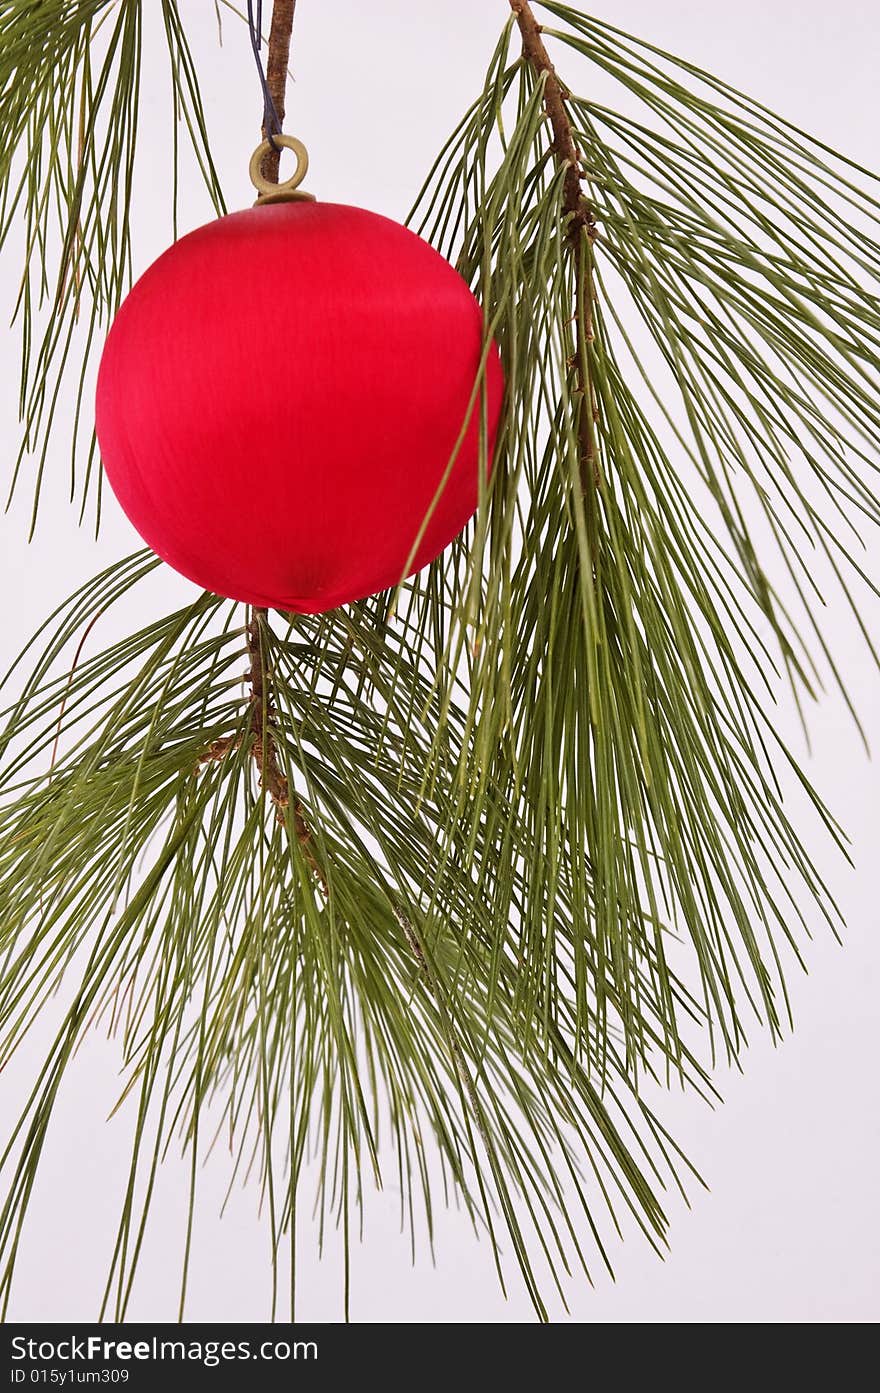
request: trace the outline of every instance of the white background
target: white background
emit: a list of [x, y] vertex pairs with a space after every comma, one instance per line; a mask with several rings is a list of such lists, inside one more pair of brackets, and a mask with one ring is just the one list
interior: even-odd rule
[[[850, 872], [819, 843], [815, 852], [847, 915], [844, 949], [820, 932], [808, 955], [810, 975], [791, 977], [797, 1030], [778, 1050], [756, 1035], [742, 1075], [719, 1073], [725, 1106], [713, 1112], [694, 1098], [670, 1097], [663, 1118], [711, 1186], [710, 1194], [693, 1188], [690, 1211], [670, 1194], [671, 1253], [662, 1263], [635, 1237], [612, 1252], [617, 1283], [598, 1276], [596, 1289], [571, 1287], [572, 1316], [583, 1322], [851, 1322], [877, 1319], [880, 1246], [878, 1203], [877, 993], [878, 989], [877, 779], [840, 701], [828, 696], [811, 713], [810, 775], [851, 834], [856, 867]], [[476, 91], [507, 9], [505, 0], [370, 0], [299, 0], [287, 129], [305, 138], [313, 163], [308, 185], [319, 197], [358, 203], [402, 219], [433, 154]], [[670, 0], [617, 0], [596, 13], [717, 73], [870, 167], [879, 165], [876, 73], [880, 64], [880, 23], [874, 3], [674, 3]], [[97, 1311], [125, 1173], [128, 1126], [103, 1122], [117, 1084], [115, 1044], [97, 1036], [81, 1053], [59, 1107], [26, 1232], [11, 1316], [27, 1320], [92, 1319]], [[528, 1321], [534, 1317], [516, 1283], [505, 1303], [495, 1283], [488, 1252], [458, 1216], [440, 1217], [436, 1269], [424, 1255], [411, 1271], [407, 1240], [397, 1233], [394, 1194], [369, 1204], [366, 1238], [354, 1258], [353, 1317], [373, 1321]], [[49, 482], [35, 540], [26, 546], [27, 487], [1, 524], [3, 593], [2, 658], [10, 657], [48, 611], [81, 580], [137, 544], [111, 499], [98, 543], [63, 502], [67, 442], [63, 421], [49, 461]], [[226, 1183], [222, 1157], [202, 1180], [188, 1318], [263, 1320], [268, 1303], [268, 1252], [253, 1192], [236, 1193], [222, 1222], [216, 1216]], [[244, 27], [228, 12], [220, 50], [212, 2], [183, 0], [182, 11], [193, 35], [222, 182], [232, 205], [251, 202], [245, 168], [255, 141], [260, 100]], [[170, 239], [167, 84], [160, 42], [151, 28], [141, 132], [135, 270], [143, 269]], [[187, 1178], [185, 1165], [172, 1161], [166, 1169], [130, 1317], [174, 1318]], [[880, 740], [880, 681], [842, 605], [831, 599], [828, 630], [874, 747]], [[341, 1262], [335, 1248], [319, 1264], [302, 1232], [301, 1317], [338, 1320], [341, 1308]], [[5, 455], [14, 455], [18, 340], [14, 329], [3, 338], [1, 416]], [[37, 1057], [35, 1045], [0, 1082], [2, 1117], [13, 1117]], [[11, 306], [18, 272], [12, 256], [1, 264], [0, 304]], [[587, 91], [591, 76], [571, 53], [559, 59], [574, 88]], [[185, 202], [183, 230], [209, 216], [196, 186]], [[798, 753], [807, 755], [793, 715], [782, 708], [780, 725]], [[131, 629], [149, 620], [156, 591], [130, 606]], [[187, 594], [186, 584], [169, 575], [162, 582], [166, 597]], [[865, 612], [874, 634], [880, 634], [877, 606]]]

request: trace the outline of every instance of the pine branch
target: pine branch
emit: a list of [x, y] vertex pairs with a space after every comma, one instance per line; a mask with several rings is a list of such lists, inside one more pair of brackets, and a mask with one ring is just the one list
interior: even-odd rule
[[[489, 993], [497, 933], [486, 887], [472, 882], [469, 855], [486, 867], [498, 863], [489, 822], [468, 854], [444, 791], [417, 799], [437, 712], [415, 654], [404, 648], [396, 685], [371, 703], [348, 679], [361, 653], [375, 651], [376, 611], [292, 620], [287, 634], [273, 640], [272, 687], [284, 709], [273, 735], [285, 744], [279, 770], [297, 761], [321, 805], [322, 843], [333, 851], [334, 895], [317, 913], [285, 854], [286, 831], [248, 798], [252, 695], [243, 713], [231, 697], [240, 658], [235, 606], [205, 595], [195, 605], [52, 678], [46, 670], [26, 705], [10, 713], [6, 748], [37, 764], [59, 736], [56, 690], [67, 695], [61, 730], [62, 752], [50, 783], [38, 777], [24, 800], [2, 809], [0, 868], [0, 1066], [25, 1030], [63, 967], [88, 945], [75, 1012], [63, 1023], [61, 1059], [34, 1096], [40, 1128], [19, 1130], [21, 1175], [33, 1178], [63, 1064], [92, 1019], [115, 1023], [128, 1072], [125, 1094], [141, 1089], [140, 1116], [156, 1101], [163, 1138], [178, 1127], [196, 1152], [199, 1113], [232, 1078], [228, 1120], [239, 1158], [255, 1125], [270, 1167], [272, 1128], [290, 1126], [291, 1174], [280, 1191], [294, 1197], [309, 1129], [342, 1149], [359, 1177], [364, 1145], [375, 1170], [376, 1120], [391, 1098], [392, 1150], [407, 1158], [428, 1118], [453, 1186], [491, 1235], [496, 1195], [538, 1311], [546, 1311], [530, 1270], [517, 1200], [563, 1256], [558, 1221], [576, 1238], [558, 1179], [537, 1161], [553, 1147], [566, 1174], [578, 1175], [579, 1152], [609, 1174], [653, 1242], [661, 1243], [664, 1224], [647, 1172], [665, 1157], [663, 1138], [628, 1082], [612, 1040], [605, 1049], [603, 1098], [573, 1039], [573, 1006], [565, 1006], [551, 1047], [527, 1047], [519, 1036], [518, 980], [505, 947], [502, 977]], [[0, 1213], [0, 1255], [8, 1255], [7, 1290], [18, 1242], [16, 1216], [30, 1188], [13, 1191]], [[143, 1225], [129, 1199], [124, 1213], [116, 1320], [124, 1318], [136, 1253], [126, 1260], [127, 1234]], [[209, 733], [234, 724], [241, 733], [193, 779], [194, 754]], [[75, 597], [60, 618], [58, 637], [77, 633], [88, 594]], [[640, 1147], [660, 1145], [645, 1174], [622, 1136], [636, 1122]], [[590, 1227], [609, 1195], [587, 1189], [575, 1201]], [[114, 590], [127, 594], [131, 564], [106, 578], [100, 599], [106, 613]], [[482, 1176], [470, 1120], [487, 1136], [488, 1174]], [[331, 1208], [342, 1201], [329, 1171], [319, 1193]], [[331, 704], [321, 665], [344, 676]], [[205, 992], [201, 1019], [191, 1023], [194, 982]], [[7, 756], [0, 784], [7, 789], [21, 766]], [[561, 894], [554, 917], [561, 938], [568, 913]], [[272, 1226], [276, 1245], [292, 1214], [288, 1208]], [[314, 755], [290, 741], [303, 727]], [[639, 983], [643, 1010], [653, 990], [647, 976]], [[430, 1209], [430, 1178], [419, 1160], [419, 1174]], [[454, 855], [443, 856], [443, 838], [452, 833]], [[413, 960], [431, 982], [413, 982]], [[528, 882], [517, 870], [517, 897]], [[473, 937], [455, 927], [469, 919]]]
[[595, 225], [589, 203], [583, 192], [582, 184], [583, 176], [582, 163], [565, 103], [566, 92], [551, 61], [542, 37], [542, 28], [536, 20], [529, 0], [509, 0], [521, 33], [524, 54], [537, 76], [544, 79], [544, 102], [553, 133], [553, 148], [557, 159], [565, 171], [563, 207], [569, 219], [568, 226], [569, 234], [575, 244], [585, 230], [592, 237]]
[[[142, 92], [142, 0], [113, 4], [105, 0], [11, 0], [0, 8], [0, 251], [17, 221], [22, 226], [24, 254], [16, 275], [15, 318], [21, 327], [22, 359], [20, 390], [21, 441], [8, 484], [9, 497], [19, 485], [26, 461], [34, 459], [32, 528], [35, 524], [56, 419], [69, 404], [73, 421], [69, 477], [62, 486], [78, 499], [83, 514], [93, 500], [100, 521], [100, 477], [84, 394], [93, 354], [131, 281], [130, 214], [137, 172], [138, 115]], [[175, 228], [181, 146], [176, 127], [182, 122], [214, 210], [224, 212], [223, 198], [213, 161], [196, 70], [176, 0], [162, 0], [161, 13], [169, 60], [175, 131], [170, 162], [169, 223]]]
[[553, 149], [557, 162], [564, 171], [563, 209], [566, 216], [567, 230], [575, 265], [576, 291], [574, 318], [576, 327], [575, 346], [570, 362], [575, 371], [576, 391], [581, 403], [578, 424], [581, 490], [585, 495], [591, 486], [598, 488], [602, 481], [596, 446], [595, 427], [598, 423], [598, 409], [592, 386], [589, 362], [591, 347], [594, 340], [593, 313], [592, 241], [596, 234], [595, 219], [582, 186], [584, 174], [565, 100], [566, 94], [543, 42], [541, 26], [537, 22], [528, 0], [510, 0], [522, 37], [524, 55], [543, 85], [544, 104], [553, 134]]

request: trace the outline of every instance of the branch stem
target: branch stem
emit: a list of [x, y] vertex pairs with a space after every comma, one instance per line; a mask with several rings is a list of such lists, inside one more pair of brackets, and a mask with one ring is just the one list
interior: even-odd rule
[[570, 362], [575, 374], [577, 394], [580, 400], [578, 415], [579, 469], [582, 492], [601, 483], [595, 433], [596, 403], [589, 372], [589, 357], [593, 336], [592, 242], [596, 231], [593, 212], [583, 189], [584, 171], [566, 104], [567, 92], [557, 74], [542, 37], [542, 26], [537, 22], [529, 0], [509, 0], [521, 34], [524, 58], [544, 82], [544, 105], [553, 136], [553, 149], [558, 164], [564, 168], [563, 208], [567, 218], [567, 232], [575, 263], [576, 289], [575, 324], [575, 351]]
[[261, 785], [281, 813], [289, 804], [289, 787], [287, 778], [281, 771], [274, 734], [275, 712], [271, 697], [264, 658], [262, 629], [267, 617], [267, 610], [254, 610], [246, 627], [247, 647], [250, 664], [248, 679], [251, 691], [250, 721], [251, 751], [259, 773]]
[[[266, 82], [280, 125], [285, 121], [286, 86], [289, 66], [291, 38], [296, 0], [274, 0], [268, 47], [266, 71]], [[279, 177], [280, 151], [270, 151], [263, 160], [262, 171], [264, 177], [271, 182], [278, 183]], [[264, 139], [268, 133], [264, 126], [263, 131]]]
[[[274, 803], [279, 822], [286, 823], [288, 807], [292, 810], [294, 832], [308, 866], [318, 881], [326, 897], [329, 892], [327, 879], [313, 849], [314, 841], [302, 802], [296, 794], [291, 798], [289, 781], [280, 766], [276, 737], [276, 716], [271, 694], [271, 676], [265, 661], [263, 635], [263, 627], [267, 620], [267, 610], [253, 609], [246, 627], [247, 647], [250, 665], [247, 677], [251, 690], [249, 732], [251, 754], [257, 769], [261, 786]], [[207, 759], [222, 757], [227, 751], [222, 748], [220, 754], [207, 753]]]
[[558, 76], [543, 41], [542, 28], [538, 23], [528, 0], [509, 0], [522, 36], [524, 56], [536, 73], [544, 76], [544, 104], [553, 134], [553, 147], [558, 161], [566, 166], [564, 190], [564, 205], [566, 213], [570, 215], [569, 232], [573, 239], [580, 237], [584, 228], [593, 230], [593, 219], [589, 204], [583, 192], [581, 163], [565, 101], [567, 93]]

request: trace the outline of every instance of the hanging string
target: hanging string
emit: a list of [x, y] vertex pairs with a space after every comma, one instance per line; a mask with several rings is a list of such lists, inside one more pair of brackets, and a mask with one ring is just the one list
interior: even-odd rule
[[281, 123], [268, 85], [261, 56], [262, 36], [262, 0], [248, 0], [247, 10], [251, 44], [256, 64], [264, 101], [263, 124], [267, 140], [277, 153], [280, 149], [273, 137], [282, 133]]

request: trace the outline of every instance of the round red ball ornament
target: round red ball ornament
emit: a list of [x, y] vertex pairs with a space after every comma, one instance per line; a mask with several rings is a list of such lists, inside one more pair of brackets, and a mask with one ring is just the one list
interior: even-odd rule
[[[484, 354], [483, 314], [465, 281], [428, 243], [393, 221], [356, 207], [302, 201], [271, 203], [226, 216], [180, 239], [145, 272], [121, 306], [103, 352], [98, 381], [95, 425], [108, 481], [129, 518], [155, 552], [202, 588], [254, 605], [308, 613], [321, 612], [396, 585], [437, 556], [464, 526], [478, 505], [481, 392], [473, 393]], [[484, 376], [488, 446], [481, 458], [491, 460], [504, 386], [497, 349], [491, 344]]]

